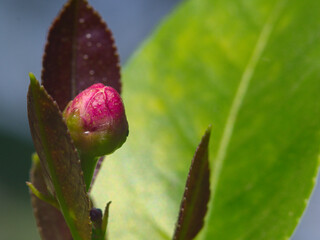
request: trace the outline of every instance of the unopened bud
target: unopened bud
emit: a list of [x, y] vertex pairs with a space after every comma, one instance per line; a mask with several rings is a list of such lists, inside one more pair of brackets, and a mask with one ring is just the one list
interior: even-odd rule
[[90, 219], [94, 222], [101, 221], [102, 219], [103, 213], [102, 215], [102, 210], [97, 208], [92, 208], [90, 211]]
[[93, 157], [106, 155], [111, 153], [123, 145], [126, 140], [128, 133], [128, 125], [122, 100], [116, 90], [111, 87], [99, 83], [93, 85], [80, 93], [67, 106], [63, 113], [65, 119], [72, 138], [76, 147], [80, 152], [82, 154]]

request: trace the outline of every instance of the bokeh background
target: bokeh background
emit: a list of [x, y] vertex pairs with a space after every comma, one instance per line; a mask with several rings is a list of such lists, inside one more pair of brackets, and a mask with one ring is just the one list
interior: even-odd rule
[[[33, 151], [33, 147], [27, 121], [26, 98], [29, 81], [28, 72], [33, 72], [37, 78], [40, 78], [42, 57], [48, 29], [53, 20], [65, 2], [65, 0], [46, 1], [42, 0], [0, 0], [0, 139], [0, 240], [20, 240], [39, 239], [30, 203], [28, 190], [24, 182], [28, 180], [30, 164], [30, 156]], [[98, 10], [113, 32], [121, 59], [121, 64], [124, 65], [130, 56], [166, 15], [170, 13], [181, 0], [90, 0], [91, 5]], [[291, 240], [320, 240], [320, 187], [317, 186], [306, 211], [294, 235]]]

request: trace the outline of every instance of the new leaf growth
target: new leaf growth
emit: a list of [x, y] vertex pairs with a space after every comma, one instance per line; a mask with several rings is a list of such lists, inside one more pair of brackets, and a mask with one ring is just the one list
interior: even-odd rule
[[63, 113], [65, 119], [71, 136], [78, 151], [80, 156], [82, 168], [87, 189], [89, 190], [96, 165], [99, 156], [110, 154], [123, 145], [128, 135], [128, 125], [122, 100], [117, 91], [111, 87], [99, 83], [91, 86], [76, 96], [74, 100], [70, 101]]

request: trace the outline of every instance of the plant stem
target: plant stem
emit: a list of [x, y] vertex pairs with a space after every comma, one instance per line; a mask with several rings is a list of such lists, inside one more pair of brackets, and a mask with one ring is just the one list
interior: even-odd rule
[[83, 154], [80, 152], [79, 154], [81, 162], [81, 165], [83, 173], [84, 179], [86, 186], [86, 191], [88, 191], [90, 187], [91, 183], [95, 168], [99, 158], [98, 157], [94, 157], [87, 155]]

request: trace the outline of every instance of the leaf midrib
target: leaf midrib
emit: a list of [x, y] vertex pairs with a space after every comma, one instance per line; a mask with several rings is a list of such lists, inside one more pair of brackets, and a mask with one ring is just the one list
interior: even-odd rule
[[74, 28], [72, 34], [72, 47], [71, 66], [71, 99], [74, 99], [77, 94], [77, 81], [76, 77], [77, 67], [77, 52], [78, 48], [77, 44], [78, 44], [77, 38], [78, 30], [78, 24], [79, 10], [81, 2], [81, 0], [75, 0], [75, 15], [73, 21]]
[[[227, 153], [228, 148], [233, 132], [237, 117], [241, 107], [254, 73], [256, 67], [266, 47], [275, 24], [287, 0], [282, 0], [276, 4], [274, 8], [263, 27], [256, 44], [253, 50], [253, 52], [243, 73], [229, 112], [224, 130], [221, 139], [220, 143], [215, 160], [213, 170], [211, 177], [211, 203], [209, 206], [208, 213], [206, 217], [206, 223], [210, 219], [213, 214], [215, 197], [216, 192], [220, 176]], [[203, 239], [207, 234], [208, 228], [208, 224], [205, 224], [203, 231], [202, 230], [200, 239]]]

